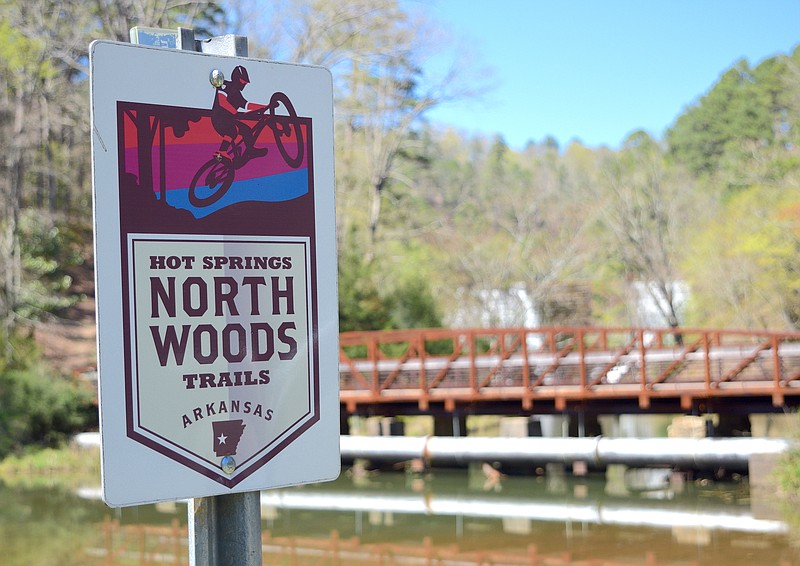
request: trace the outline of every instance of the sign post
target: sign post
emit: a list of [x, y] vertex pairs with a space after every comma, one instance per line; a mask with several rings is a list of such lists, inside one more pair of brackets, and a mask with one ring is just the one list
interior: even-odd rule
[[[333, 172], [332, 78], [326, 69], [225, 56], [242, 54], [240, 37], [199, 52], [95, 41], [90, 50], [96, 276], [103, 496], [108, 505], [117, 506], [190, 498], [190, 559], [193, 566], [261, 564], [260, 489], [336, 479], [339, 472], [338, 340]], [[177, 46], [204, 47], [180, 29]]]

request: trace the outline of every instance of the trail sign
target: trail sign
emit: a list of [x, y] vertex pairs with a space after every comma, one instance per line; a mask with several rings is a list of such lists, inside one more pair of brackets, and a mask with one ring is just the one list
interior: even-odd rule
[[333, 173], [332, 80], [326, 69], [109, 42], [93, 42], [90, 52], [99, 386], [104, 501], [113, 506], [201, 497], [333, 479], [339, 473], [338, 331]]

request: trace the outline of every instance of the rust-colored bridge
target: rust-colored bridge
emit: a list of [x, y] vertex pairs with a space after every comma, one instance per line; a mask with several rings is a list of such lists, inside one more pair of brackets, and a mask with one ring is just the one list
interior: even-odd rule
[[684, 329], [576, 328], [501, 329], [430, 329], [341, 333], [340, 338], [340, 400], [347, 413], [386, 415], [455, 412], [478, 414], [524, 414], [562, 412], [575, 409], [598, 413], [651, 412], [770, 412], [800, 403], [800, 333]]

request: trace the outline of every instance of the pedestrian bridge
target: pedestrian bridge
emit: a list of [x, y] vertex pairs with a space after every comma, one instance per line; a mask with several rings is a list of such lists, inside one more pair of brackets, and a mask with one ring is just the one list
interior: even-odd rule
[[340, 403], [348, 414], [396, 415], [447, 412], [478, 414], [517, 414], [551, 413], [575, 410], [599, 413], [646, 412], [769, 412], [797, 405], [800, 400], [800, 333], [717, 330], [570, 327], [530, 328], [421, 329], [389, 331], [349, 332], [340, 334]]

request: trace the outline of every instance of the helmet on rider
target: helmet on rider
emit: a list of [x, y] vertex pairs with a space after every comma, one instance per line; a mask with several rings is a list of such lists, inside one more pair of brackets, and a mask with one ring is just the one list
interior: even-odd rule
[[235, 84], [244, 86], [250, 82], [248, 74], [244, 66], [238, 65], [233, 69], [231, 76], [231, 81]]

